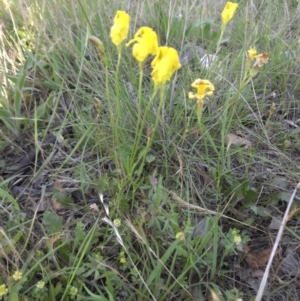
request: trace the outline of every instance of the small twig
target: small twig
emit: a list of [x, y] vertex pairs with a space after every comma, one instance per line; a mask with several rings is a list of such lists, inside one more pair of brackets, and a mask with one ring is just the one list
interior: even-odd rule
[[300, 181], [294, 190], [289, 200], [288, 205], [286, 209], [285, 214], [282, 221], [277, 235], [276, 240], [272, 249], [272, 251], [265, 271], [258, 291], [255, 301], [259, 301], [262, 299], [265, 288], [269, 274], [270, 269], [275, 255], [276, 255], [276, 251], [279, 245], [284, 229], [285, 225], [287, 221], [289, 212], [297, 191], [297, 190], [300, 186]]

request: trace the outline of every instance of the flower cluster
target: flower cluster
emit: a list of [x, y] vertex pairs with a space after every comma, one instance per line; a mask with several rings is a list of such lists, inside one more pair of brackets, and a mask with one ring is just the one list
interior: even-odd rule
[[15, 281], [17, 281], [21, 279], [23, 275], [22, 272], [18, 271], [14, 272], [14, 273], [12, 277]]
[[234, 228], [231, 232], [231, 234], [233, 238], [233, 242], [235, 246], [239, 246], [241, 244], [242, 240], [241, 236], [240, 236], [238, 231], [235, 229]]
[[69, 293], [69, 295], [73, 296], [77, 296], [76, 295], [78, 291], [78, 289], [76, 287], [72, 286], [71, 287]]
[[36, 285], [37, 288], [41, 290], [42, 289], [44, 288], [45, 284], [45, 282], [43, 281], [38, 281]]
[[[152, 69], [151, 76], [154, 83], [155, 87], [164, 86], [171, 78], [175, 72], [181, 68], [181, 64], [177, 50], [171, 47], [165, 46], [159, 46], [158, 38], [156, 33], [151, 27], [143, 26], [137, 30], [132, 39], [126, 43], [126, 47], [132, 46], [132, 54], [138, 63], [142, 74], [145, 61], [151, 56], [154, 57], [151, 64]], [[110, 36], [113, 43], [117, 48], [120, 54], [122, 43], [127, 39], [130, 25], [130, 16], [124, 11], [117, 11], [114, 20], [113, 26], [111, 27]], [[196, 89], [196, 92], [189, 92], [188, 97], [196, 100], [197, 106], [198, 117], [201, 117], [205, 98], [214, 95], [215, 87], [209, 80], [197, 78], [190, 86]], [[256, 48], [250, 48], [248, 51], [246, 71], [244, 77], [241, 87], [246, 86], [253, 77], [258, 73], [258, 69], [268, 62], [269, 57], [267, 53], [258, 54]], [[226, 26], [234, 16], [238, 8], [238, 4], [233, 2], [227, 2], [221, 14], [222, 25], [219, 46]], [[96, 47], [102, 58], [105, 58], [105, 52], [104, 47], [100, 40], [94, 37], [88, 38]]]
[[[151, 66], [153, 70], [151, 75], [155, 86], [164, 85], [181, 66], [178, 53], [174, 48], [165, 46], [159, 47], [157, 35], [155, 31], [151, 28], [143, 26], [135, 33], [134, 38], [129, 41], [126, 45], [127, 47], [133, 44], [132, 51], [133, 56], [140, 64], [140, 68], [142, 68], [144, 63], [149, 56], [155, 56], [152, 62]], [[110, 34], [112, 41], [119, 49], [122, 42], [127, 38], [130, 20], [130, 16], [124, 11], [117, 11]]]
[[258, 54], [256, 48], [250, 48], [248, 51], [248, 61], [252, 62], [253, 61], [255, 60], [253, 67], [254, 68], [261, 68], [263, 65], [268, 63], [268, 61], [269, 57], [267, 53], [264, 53]]
[[175, 236], [176, 239], [182, 241], [184, 241], [185, 237], [183, 232], [177, 232]]
[[[256, 76], [259, 71], [260, 68], [264, 66], [263, 65], [267, 64], [269, 59], [269, 55], [266, 53], [264, 53], [258, 54], [256, 48], [252, 47], [248, 50], [247, 55], [247, 61], [246, 70], [244, 71], [249, 72], [249, 74], [248, 76], [251, 80], [254, 76]], [[252, 62], [254, 62], [252, 66], [251, 67]]]
[[125, 264], [127, 261], [125, 256], [125, 252], [123, 251], [121, 251], [120, 254], [120, 262], [121, 264]]
[[121, 226], [121, 220], [119, 219], [114, 219], [113, 223], [116, 228], [117, 226], [117, 228]]
[[5, 284], [1, 284], [3, 285], [0, 285], [0, 298], [6, 295], [7, 295], [8, 291], [8, 289]]

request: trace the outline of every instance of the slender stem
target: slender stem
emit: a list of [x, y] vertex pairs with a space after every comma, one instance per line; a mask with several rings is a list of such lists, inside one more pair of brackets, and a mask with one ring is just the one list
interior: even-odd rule
[[196, 111], [197, 117], [200, 133], [203, 138], [204, 145], [206, 154], [208, 157], [208, 148], [205, 136], [204, 135], [205, 129], [206, 131], [204, 124], [202, 122], [203, 104], [203, 100], [199, 100], [199, 103], [197, 105], [197, 109]]
[[118, 48], [118, 59], [116, 69], [115, 75], [116, 89], [116, 94], [118, 103], [119, 105], [119, 74], [121, 58], [122, 49], [120, 45]]
[[[117, 138], [118, 136], [119, 129], [118, 128], [119, 121], [121, 114], [121, 108], [120, 97], [119, 80], [119, 74], [121, 58], [121, 48], [118, 48], [118, 58], [115, 75], [115, 79], [116, 95], [116, 103], [117, 111], [116, 126], [115, 124], [116, 130], [116, 136]], [[117, 139], [117, 143], [119, 142], [118, 138]]]
[[[136, 129], [139, 130], [141, 125], [141, 121], [143, 108], [142, 88], [142, 84], [144, 72], [143, 69], [144, 64], [143, 63], [139, 63], [140, 74], [139, 79], [138, 97], [138, 109], [137, 120]], [[146, 110], [145, 114], [147, 112]]]
[[[105, 81], [106, 97], [108, 105], [108, 108], [110, 116], [110, 121], [112, 124], [113, 118], [113, 114], [111, 102], [110, 95], [109, 82], [109, 78], [108, 65], [106, 62], [105, 67]], [[116, 165], [117, 167], [118, 165], [118, 158], [115, 147], [115, 137], [116, 136], [112, 135], [113, 143], [114, 162]]]
[[133, 172], [138, 163], [136, 158], [138, 149], [139, 149], [139, 146], [144, 128], [148, 114], [148, 113], [153, 102], [156, 96], [158, 90], [156, 89], [155, 89], [152, 96], [148, 103], [143, 115], [143, 119], [142, 119], [140, 127], [138, 130], [138, 132], [135, 137], [134, 145], [131, 157], [132, 168], [132, 172]]
[[143, 66], [144, 68], [144, 63], [142, 62], [143, 63], [139, 63], [140, 76], [139, 77], [139, 84], [138, 97], [139, 105], [139, 109], [141, 109], [142, 97], [142, 80], [143, 82], [144, 71]]
[[156, 132], [161, 115], [161, 112], [164, 102], [165, 86], [163, 85], [159, 87], [156, 87], [154, 93], [156, 93], [160, 88], [160, 98], [159, 105], [158, 109], [156, 113], [156, 117], [153, 130], [152, 129], [151, 137], [147, 139], [147, 144], [145, 150], [144, 149], [142, 158], [136, 162], [136, 166], [138, 164], [141, 159], [141, 164], [140, 170], [142, 170], [144, 165], [146, 156], [149, 151], [151, 146], [153, 142], [154, 136]]
[[225, 28], [224, 24], [223, 26], [222, 24], [221, 33], [219, 39], [217, 43], [216, 51], [215, 55], [217, 55], [219, 53], [220, 49], [221, 42], [224, 34]]

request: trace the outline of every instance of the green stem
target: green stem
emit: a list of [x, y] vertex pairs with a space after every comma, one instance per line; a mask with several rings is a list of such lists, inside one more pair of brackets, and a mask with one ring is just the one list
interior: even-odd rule
[[138, 159], [135, 165], [136, 166], [141, 161], [140, 167], [139, 170], [142, 171], [144, 166], [146, 156], [149, 151], [151, 146], [153, 142], [154, 136], [156, 132], [161, 115], [162, 108], [164, 103], [164, 100], [165, 86], [163, 85], [159, 87], [155, 87], [154, 95], [155, 94], [156, 94], [159, 88], [160, 90], [160, 100], [158, 109], [156, 115], [156, 117], [153, 130], [152, 131], [151, 136], [152, 137], [148, 138], [146, 148], [144, 149], [142, 157]]
[[134, 145], [131, 157], [131, 161], [132, 169], [131, 176], [134, 171], [134, 170], [138, 163], [137, 152], [139, 148], [140, 143], [144, 128], [148, 114], [148, 113], [155, 98], [158, 90], [156, 89], [155, 89], [152, 96], [148, 103], [144, 113], [143, 116], [140, 127], [139, 126], [138, 132], [135, 137]]
[[[105, 64], [105, 82], [106, 96], [110, 118], [111, 126], [113, 127], [112, 123], [114, 119], [113, 117], [113, 113], [112, 108], [110, 96], [109, 81], [108, 63], [106, 61]], [[115, 142], [115, 135], [111, 135], [114, 137], [112, 137], [113, 141], [112, 140], [113, 145], [114, 161], [117, 167], [118, 165], [118, 159], [115, 147], [114, 147], [116, 143]]]
[[215, 55], [217, 55], [219, 53], [220, 49], [221, 42], [224, 34], [225, 28], [226, 27], [222, 25], [221, 32], [219, 39], [217, 43], [216, 51]]
[[115, 79], [116, 95], [116, 99], [117, 115], [115, 127], [116, 141], [118, 144], [119, 146], [119, 134], [118, 136], [119, 130], [119, 122], [121, 115], [121, 107], [120, 98], [119, 79], [119, 74], [121, 58], [121, 48], [122, 47], [118, 48], [118, 58], [115, 75]]
[[[143, 63], [139, 63], [140, 74], [139, 79], [138, 97], [138, 109], [137, 120], [136, 129], [139, 130], [141, 125], [140, 126], [142, 115], [143, 104], [142, 91], [142, 84], [144, 72], [143, 69], [144, 64]], [[145, 114], [147, 112], [146, 110]]]
[[205, 135], [204, 134], [206, 130], [206, 129], [203, 123], [202, 122], [203, 105], [204, 104], [197, 104], [197, 109], [196, 111], [197, 117], [200, 133], [200, 134], [203, 138], [204, 145], [206, 154], [207, 156], [209, 155], [208, 150], [208, 148]]

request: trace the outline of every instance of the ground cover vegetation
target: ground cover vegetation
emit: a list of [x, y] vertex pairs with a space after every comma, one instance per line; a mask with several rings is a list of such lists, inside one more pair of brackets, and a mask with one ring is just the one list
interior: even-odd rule
[[0, 155], [0, 300], [229, 300], [299, 300], [300, 291], [299, 282], [299, 222], [300, 136], [300, 77], [300, 3], [295, 0], [241, 0], [234, 2], [217, 1], [213, 4], [206, 1], [74, 1], [0, 0]]

